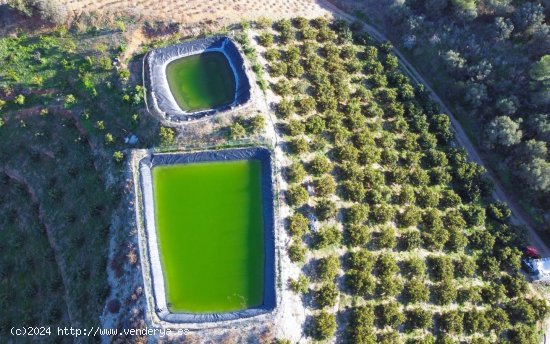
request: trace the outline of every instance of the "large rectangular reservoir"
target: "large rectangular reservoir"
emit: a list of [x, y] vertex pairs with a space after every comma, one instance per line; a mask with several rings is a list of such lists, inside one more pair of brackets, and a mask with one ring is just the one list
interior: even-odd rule
[[156, 225], [162, 264], [164, 269], [168, 307], [174, 312], [223, 312], [240, 310], [261, 305], [263, 290], [263, 266], [264, 262], [261, 196], [261, 166], [258, 160], [240, 160], [236, 161], [210, 162], [158, 166], [153, 168], [153, 178]]
[[271, 152], [264, 148], [250, 148], [171, 154], [162, 154], [145, 157], [140, 163], [140, 174], [148, 252], [148, 258], [151, 277], [151, 286], [155, 303], [155, 311], [162, 320], [173, 322], [208, 322], [234, 319], [253, 316], [269, 312], [275, 308], [274, 220]]

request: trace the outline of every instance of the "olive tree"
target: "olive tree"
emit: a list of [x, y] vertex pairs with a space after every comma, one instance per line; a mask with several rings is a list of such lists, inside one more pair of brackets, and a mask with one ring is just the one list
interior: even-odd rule
[[505, 147], [509, 147], [517, 144], [521, 141], [522, 135], [522, 131], [518, 122], [513, 121], [510, 117], [506, 116], [498, 116], [489, 123], [486, 130], [487, 137], [490, 145], [499, 145]]

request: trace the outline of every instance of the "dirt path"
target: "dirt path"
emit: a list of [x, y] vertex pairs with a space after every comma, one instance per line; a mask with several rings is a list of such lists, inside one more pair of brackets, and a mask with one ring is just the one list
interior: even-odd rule
[[46, 231], [47, 239], [52, 250], [56, 264], [63, 282], [65, 294], [65, 301], [67, 309], [67, 313], [71, 324], [74, 324], [69, 301], [68, 285], [67, 278], [64, 266], [58, 253], [59, 250], [55, 242], [51, 229], [45, 220], [44, 210], [40, 202], [34, 189], [19, 172], [7, 167], [3, 170], [9, 178], [23, 185], [34, 203], [38, 205], [38, 216]]
[[146, 39], [143, 33], [142, 27], [141, 26], [134, 30], [130, 33], [126, 35], [127, 41], [126, 49], [121, 56], [120, 63], [122, 67], [127, 68], [128, 61], [139, 48]]
[[[403, 54], [398, 49], [394, 47], [392, 52], [400, 60], [400, 64], [404, 73], [417, 83], [423, 84], [440, 107], [441, 111], [447, 114], [450, 118], [451, 122], [451, 126], [455, 134], [455, 139], [467, 152], [470, 160], [486, 168], [488, 176], [494, 184], [493, 197], [498, 200], [507, 203], [512, 212], [511, 222], [516, 225], [524, 226], [527, 230], [530, 244], [538, 249], [542, 256], [546, 257], [550, 257], [550, 249], [540, 237], [537, 232], [530, 218], [523, 211], [514, 198], [506, 193], [498, 179], [482, 158], [477, 149], [469, 139], [454, 115], [439, 96], [435, 92], [429, 84], [407, 60]], [[344, 12], [328, 1], [320, 0], [321, 6], [332, 12], [334, 16], [350, 21], [361, 21], [353, 16]], [[372, 26], [362, 21], [365, 31], [378, 41], [390, 41], [387, 37]]]

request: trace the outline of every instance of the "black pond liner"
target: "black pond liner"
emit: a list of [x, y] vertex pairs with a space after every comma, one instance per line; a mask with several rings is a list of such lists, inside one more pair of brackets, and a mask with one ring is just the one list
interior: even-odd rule
[[[198, 119], [241, 106], [247, 103], [251, 97], [251, 89], [249, 80], [246, 71], [243, 57], [232, 40], [224, 36], [218, 36], [195, 40], [158, 49], [151, 51], [147, 56], [147, 66], [146, 70], [148, 78], [152, 102], [151, 106], [157, 114], [161, 115], [166, 119], [175, 122], [181, 122], [194, 119]], [[226, 57], [233, 72], [236, 84], [234, 100], [231, 103], [214, 108], [192, 112], [183, 110], [177, 103], [171, 91], [167, 80], [166, 71], [166, 66], [173, 61], [188, 56], [204, 53], [206, 52], [221, 52]]]
[[[151, 270], [151, 276], [156, 312], [160, 319], [168, 322], [179, 323], [207, 323], [247, 318], [271, 312], [276, 308], [275, 259], [275, 233], [274, 194], [272, 180], [273, 163], [270, 150], [263, 147], [247, 148], [167, 154], [156, 154], [143, 158], [140, 162], [140, 185], [142, 194], [148, 252]], [[214, 313], [171, 313], [168, 309], [166, 303], [163, 274], [158, 249], [154, 216], [154, 205], [152, 197], [152, 188], [151, 169], [156, 166], [217, 161], [234, 161], [237, 160], [259, 160], [261, 165], [262, 206], [263, 210], [264, 236], [264, 288], [262, 305], [234, 312]]]

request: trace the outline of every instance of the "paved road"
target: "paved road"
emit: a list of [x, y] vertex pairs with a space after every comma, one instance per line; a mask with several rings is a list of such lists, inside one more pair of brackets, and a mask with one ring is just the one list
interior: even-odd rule
[[[530, 218], [523, 211], [513, 198], [508, 196], [497, 178], [482, 158], [477, 149], [469, 139], [454, 115], [449, 109], [438, 95], [434, 91], [429, 84], [407, 60], [403, 54], [398, 49], [394, 47], [392, 52], [400, 60], [400, 64], [404, 73], [416, 83], [423, 84], [440, 107], [441, 111], [447, 114], [450, 118], [451, 122], [451, 126], [455, 134], [455, 139], [467, 152], [470, 160], [486, 168], [488, 176], [492, 181], [494, 185], [493, 197], [498, 200], [507, 203], [512, 212], [511, 222], [516, 225], [524, 226], [527, 230], [530, 244], [538, 249], [542, 256], [546, 257], [550, 257], [550, 249], [539, 236]], [[355, 17], [343, 11], [327, 1], [319, 1], [325, 8], [333, 13], [337, 17], [350, 21], [361, 21]], [[379, 42], [390, 41], [387, 37], [375, 28], [367, 23], [363, 22], [364, 26], [364, 30]]]

